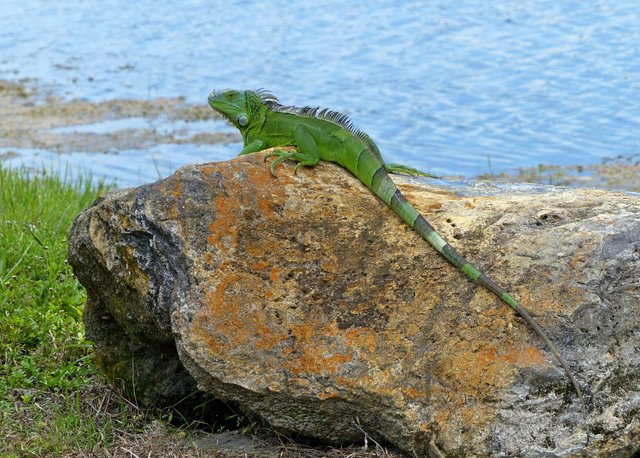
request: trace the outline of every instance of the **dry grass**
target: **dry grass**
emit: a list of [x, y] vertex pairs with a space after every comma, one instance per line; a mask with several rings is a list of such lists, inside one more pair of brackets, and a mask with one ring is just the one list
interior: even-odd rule
[[100, 381], [95, 381], [72, 393], [65, 395], [58, 393], [42, 393], [37, 402], [29, 403], [22, 402], [18, 392], [14, 393], [14, 411], [20, 413], [13, 416], [14, 426], [4, 429], [2, 456], [14, 457], [67, 457], [140, 458], [161, 457], [176, 458], [287, 457], [291, 458], [316, 457], [340, 458], [401, 457], [400, 453], [389, 450], [372, 439], [363, 431], [362, 445], [339, 448], [309, 445], [298, 442], [267, 428], [256, 429], [244, 433], [238, 430], [207, 431], [209, 425], [175, 422], [171, 425], [167, 419], [174, 413], [170, 410], [146, 409], [136, 405], [113, 388]]

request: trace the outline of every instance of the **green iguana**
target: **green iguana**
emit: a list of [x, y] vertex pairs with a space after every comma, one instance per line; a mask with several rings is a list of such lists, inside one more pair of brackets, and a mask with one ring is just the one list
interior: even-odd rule
[[537, 322], [516, 300], [496, 283], [473, 266], [442, 238], [430, 224], [407, 200], [389, 176], [389, 172], [416, 175], [428, 175], [410, 167], [385, 163], [377, 146], [367, 134], [355, 128], [346, 115], [325, 109], [281, 105], [276, 97], [266, 90], [248, 91], [226, 90], [222, 92], [212, 92], [208, 99], [210, 106], [240, 130], [244, 143], [240, 156], [269, 148], [290, 146], [296, 148], [287, 151], [277, 148], [264, 158], [277, 157], [270, 163], [270, 172], [275, 175], [275, 166], [281, 161], [292, 160], [297, 162], [295, 172], [302, 166], [316, 166], [320, 160], [336, 163], [348, 170], [389, 206], [410, 226], [452, 264], [463, 272], [471, 279], [486, 287], [519, 313], [544, 341], [566, 372], [578, 395], [582, 398], [581, 390], [567, 363]]

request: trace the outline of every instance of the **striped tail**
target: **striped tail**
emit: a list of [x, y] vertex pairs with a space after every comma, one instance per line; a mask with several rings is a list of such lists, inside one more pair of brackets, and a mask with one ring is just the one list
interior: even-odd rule
[[494, 293], [517, 312], [534, 330], [543, 340], [565, 371], [578, 395], [582, 400], [582, 392], [566, 361], [538, 323], [515, 299], [496, 283], [472, 265], [441, 237], [426, 219], [410, 204], [405, 197], [395, 185], [382, 165], [381, 166], [371, 175], [372, 179], [369, 183], [363, 180], [372, 191], [387, 204], [410, 226], [428, 242], [452, 264], [466, 274], [469, 278], [485, 287]]

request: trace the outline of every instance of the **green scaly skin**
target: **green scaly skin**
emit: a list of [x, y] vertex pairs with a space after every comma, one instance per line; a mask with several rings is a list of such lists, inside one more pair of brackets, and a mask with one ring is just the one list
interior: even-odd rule
[[[390, 178], [389, 172], [431, 176], [412, 168], [394, 164], [386, 164], [374, 142], [363, 132], [354, 128], [346, 116], [333, 111], [284, 106], [271, 94], [263, 90], [253, 91], [226, 90], [220, 93], [213, 91], [209, 97], [209, 105], [239, 129], [245, 145], [239, 155], [249, 154], [269, 148], [277, 148], [266, 157], [277, 157], [271, 162], [270, 170], [273, 175], [277, 164], [285, 160], [297, 161], [295, 171], [304, 166], [316, 166], [320, 160], [336, 163], [347, 169], [389, 206], [410, 226], [451, 263], [473, 280], [489, 289], [510, 306], [515, 309], [543, 340], [565, 371], [577, 393], [582, 398], [581, 390], [566, 361], [537, 322], [516, 300], [496, 283], [473, 266], [442, 238], [424, 217], [409, 203]], [[294, 150], [283, 151], [277, 147], [292, 146]]]

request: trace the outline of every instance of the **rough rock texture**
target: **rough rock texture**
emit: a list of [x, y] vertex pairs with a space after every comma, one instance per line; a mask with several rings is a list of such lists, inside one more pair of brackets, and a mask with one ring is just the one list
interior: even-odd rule
[[198, 388], [224, 401], [231, 402], [278, 429], [335, 443], [361, 442], [364, 430], [372, 437], [419, 456], [559, 456], [574, 455], [630, 456], [640, 447], [640, 197], [603, 191], [525, 186], [428, 182], [396, 177], [404, 193], [460, 252], [513, 293], [539, 320], [569, 362], [585, 392], [585, 413], [567, 378], [538, 337], [509, 308], [453, 268], [351, 175], [331, 163], [299, 171], [297, 178], [289, 165], [279, 168], [279, 179], [272, 178], [260, 154], [221, 163], [184, 167], [166, 180], [104, 196], [77, 218], [70, 236], [70, 263], [90, 294], [84, 319], [103, 369], [147, 403], [169, 404]]

